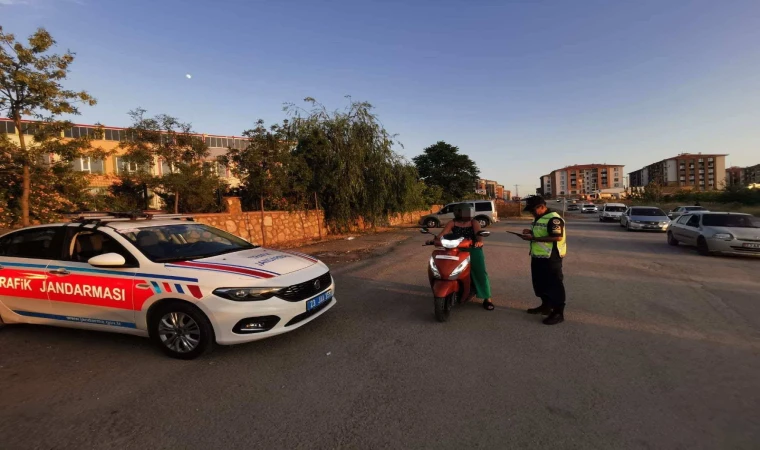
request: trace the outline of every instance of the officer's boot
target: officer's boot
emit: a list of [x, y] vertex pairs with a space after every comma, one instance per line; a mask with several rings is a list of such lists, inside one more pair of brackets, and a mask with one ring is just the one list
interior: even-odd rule
[[565, 320], [563, 314], [564, 310], [564, 306], [558, 308], [554, 308], [547, 318], [543, 320], [543, 324], [548, 325], [553, 325], [561, 323]]
[[528, 309], [527, 312], [529, 314], [533, 314], [535, 315], [540, 314], [546, 316], [548, 316], [551, 312], [552, 311], [547, 302], [543, 297], [541, 300], [541, 304], [539, 307], [533, 308]]
[[527, 312], [529, 314], [533, 314], [535, 315], [540, 314], [546, 316], [550, 315], [552, 311], [552, 309], [548, 306], [545, 304], [543, 304], [538, 307], [528, 309]]

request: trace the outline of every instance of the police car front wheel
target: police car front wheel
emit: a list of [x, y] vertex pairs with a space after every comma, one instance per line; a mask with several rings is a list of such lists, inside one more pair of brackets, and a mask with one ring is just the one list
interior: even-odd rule
[[201, 355], [209, 349], [214, 340], [213, 329], [208, 319], [202, 312], [192, 305], [181, 302], [174, 302], [159, 306], [158, 310], [152, 312], [150, 318], [150, 331], [151, 339], [169, 356], [180, 359], [193, 359]]

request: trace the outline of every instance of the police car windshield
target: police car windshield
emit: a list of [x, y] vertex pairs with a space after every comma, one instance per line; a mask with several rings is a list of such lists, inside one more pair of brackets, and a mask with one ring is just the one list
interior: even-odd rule
[[116, 230], [127, 239], [148, 258], [154, 262], [165, 262], [180, 261], [205, 258], [257, 247], [233, 235], [212, 227], [201, 224], [173, 224], [135, 229]]

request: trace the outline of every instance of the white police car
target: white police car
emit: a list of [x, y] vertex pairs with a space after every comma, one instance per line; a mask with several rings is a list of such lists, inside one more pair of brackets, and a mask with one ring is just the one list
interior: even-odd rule
[[108, 217], [83, 218], [73, 222], [30, 227], [0, 236], [0, 324], [25, 323], [65, 326], [149, 336], [168, 356], [191, 360], [206, 351], [213, 343], [232, 344], [254, 341], [291, 331], [315, 319], [335, 304], [333, 280], [326, 265], [308, 255], [260, 248], [224, 231], [175, 216]]

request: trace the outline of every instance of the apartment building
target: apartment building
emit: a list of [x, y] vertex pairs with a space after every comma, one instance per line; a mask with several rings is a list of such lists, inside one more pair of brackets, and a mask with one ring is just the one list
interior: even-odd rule
[[726, 169], [726, 184], [730, 186], [738, 186], [742, 187], [749, 186], [755, 186], [760, 184], [760, 164], [746, 167], [738, 167], [734, 166]]
[[540, 178], [541, 190], [545, 196], [556, 197], [584, 197], [584, 198], [618, 195], [624, 191], [624, 166], [609, 164], [583, 164], [569, 166], [552, 171], [551, 173]]
[[741, 167], [734, 166], [726, 169], [726, 186], [743, 186], [746, 184], [745, 175], [745, 168]]
[[670, 193], [680, 190], [699, 190], [704, 191], [721, 189], [725, 186], [726, 180], [725, 154], [697, 154], [684, 153], [649, 165], [629, 174], [630, 187], [635, 188], [642, 188], [653, 182], [660, 184], [664, 193]]
[[[119, 148], [119, 143], [127, 139], [127, 129], [118, 127], [102, 126], [104, 133], [101, 139], [92, 140], [92, 148], [99, 148], [114, 155], [104, 159], [86, 158], [79, 158], [71, 163], [75, 170], [91, 174], [90, 185], [93, 190], [102, 190], [113, 184], [120, 175], [134, 173], [141, 169], [148, 171], [154, 175], [161, 175], [172, 172], [170, 167], [166, 162], [156, 159], [150, 167], [139, 168], [135, 163], [129, 163], [122, 158], [124, 151]], [[226, 181], [232, 187], [239, 185], [239, 181], [232, 174], [229, 169], [217, 161], [218, 157], [227, 153], [228, 147], [237, 148], [243, 148], [246, 144], [246, 138], [233, 136], [224, 136], [204, 134], [196, 135], [202, 137], [209, 147], [209, 154], [204, 163], [212, 166], [218, 175]], [[76, 125], [62, 133], [62, 138], [78, 138], [84, 136], [95, 136], [98, 125]], [[7, 119], [0, 119], [0, 133], [8, 134], [12, 140], [18, 142], [17, 130], [13, 122]], [[34, 122], [24, 122], [28, 127], [22, 127], [28, 144], [33, 145], [32, 135]], [[48, 161], [52, 161], [53, 156], [44, 158]]]
[[475, 184], [475, 193], [486, 196], [491, 199], [509, 200], [510, 191], [506, 190], [504, 186], [493, 180], [482, 179], [478, 179]]
[[755, 186], [760, 185], [760, 164], [756, 164], [758, 165], [751, 166], [744, 168], [744, 177], [745, 185], [750, 186]]
[[552, 197], [554, 196], [552, 184], [552, 178], [551, 174], [547, 174], [549, 175], [544, 175], [540, 177], [539, 182], [540, 187], [537, 193], [540, 195], [547, 197]]

